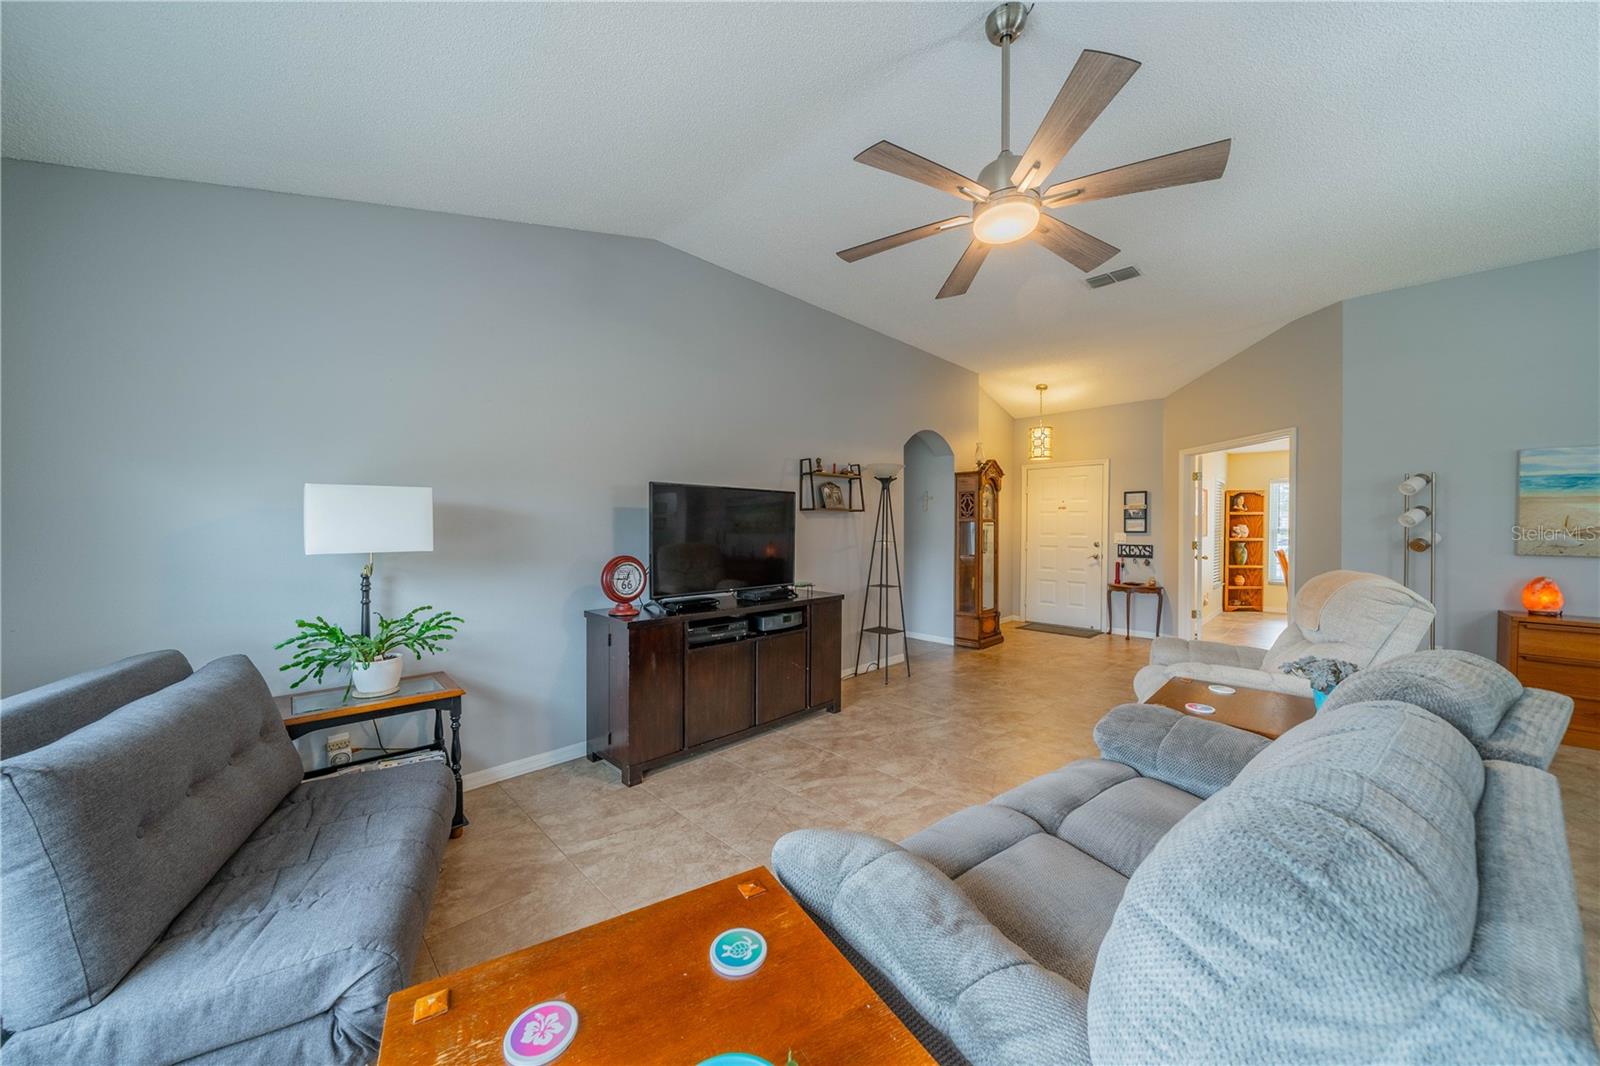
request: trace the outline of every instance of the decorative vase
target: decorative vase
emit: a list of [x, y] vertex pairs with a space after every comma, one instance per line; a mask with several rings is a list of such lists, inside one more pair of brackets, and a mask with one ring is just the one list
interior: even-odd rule
[[1233, 547], [1234, 563], [1237, 565], [1242, 565], [1248, 562], [1248, 545], [1241, 543], [1236, 543]]
[[1329, 693], [1323, 691], [1314, 689], [1313, 692], [1314, 705], [1316, 710], [1320, 711]]
[[356, 695], [363, 697], [373, 697], [391, 694], [398, 690], [404, 660], [399, 656], [392, 655], [370, 663], [355, 663], [351, 665], [350, 679]]

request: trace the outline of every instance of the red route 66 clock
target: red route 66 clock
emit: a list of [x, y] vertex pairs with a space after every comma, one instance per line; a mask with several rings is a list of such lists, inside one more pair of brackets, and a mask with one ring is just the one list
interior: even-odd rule
[[609, 613], [618, 617], [636, 617], [640, 612], [633, 602], [642, 596], [645, 589], [646, 571], [644, 565], [632, 556], [620, 555], [611, 559], [602, 570], [601, 585], [603, 593], [617, 604]]

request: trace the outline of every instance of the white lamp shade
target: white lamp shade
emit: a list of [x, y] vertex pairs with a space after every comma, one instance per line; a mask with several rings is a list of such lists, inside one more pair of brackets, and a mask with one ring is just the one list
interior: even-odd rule
[[433, 551], [432, 487], [317, 484], [306, 483], [304, 490], [304, 539], [306, 555]]

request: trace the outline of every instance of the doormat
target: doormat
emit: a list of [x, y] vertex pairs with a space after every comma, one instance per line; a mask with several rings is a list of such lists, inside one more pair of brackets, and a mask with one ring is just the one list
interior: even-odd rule
[[1102, 635], [1101, 631], [1096, 629], [1035, 622], [1027, 622], [1018, 628], [1025, 630], [1078, 637], [1087, 638]]

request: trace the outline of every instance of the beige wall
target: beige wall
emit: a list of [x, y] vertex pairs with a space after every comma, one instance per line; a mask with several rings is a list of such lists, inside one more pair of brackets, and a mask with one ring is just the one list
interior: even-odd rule
[[[1054, 459], [1079, 460], [1108, 460], [1108, 523], [1113, 544], [1119, 541], [1157, 544], [1154, 570], [1158, 579], [1171, 588], [1168, 566], [1171, 558], [1158, 542], [1165, 509], [1161, 489], [1162, 400], [1150, 401], [1050, 415], [1046, 420], [1053, 428]], [[1013, 501], [1018, 508], [1012, 553], [1019, 561], [1018, 582], [1026, 580], [1020, 569], [1023, 495], [1029, 429], [1037, 423], [1037, 416], [1015, 420], [1013, 441], [1019, 461]], [[1122, 534], [1122, 492], [1146, 489], [1150, 494], [1150, 535]], [[1147, 634], [1154, 631], [1156, 608], [1152, 596], [1135, 596], [1133, 631]], [[1122, 596], [1116, 596], [1111, 618], [1119, 632], [1124, 625]], [[1163, 630], [1169, 630], [1173, 606], [1169, 600], [1163, 619]], [[1106, 578], [1111, 575], [1115, 549], [1106, 558]], [[1023, 598], [1019, 584], [1018, 603]]]
[[[1290, 478], [1290, 454], [1287, 450], [1274, 452], [1235, 452], [1227, 454], [1227, 480], [1230, 488], [1256, 488], [1265, 490], [1270, 481]], [[1287, 607], [1287, 589], [1285, 585], [1267, 583], [1264, 594], [1264, 608], [1270, 611], [1285, 611]]]
[[1281, 429], [1297, 429], [1297, 469], [1294, 473], [1297, 518], [1295, 580], [1340, 567], [1342, 305], [1334, 305], [1295, 320], [1163, 400], [1163, 508], [1157, 552], [1176, 553], [1179, 544], [1178, 485], [1180, 451]]
[[[1018, 533], [1022, 511], [1020, 507], [1025, 480], [1019, 456], [1027, 455], [1025, 442], [1019, 452], [1016, 442], [1012, 417], [986, 393], [978, 389], [978, 438], [986, 458], [997, 462], [1004, 473], [1000, 497], [1000, 564], [999, 603], [1002, 619], [1017, 616], [1020, 611], [1020, 558]], [[957, 453], [956, 469], [969, 470], [974, 467], [975, 454], [970, 450], [965, 454]]]

